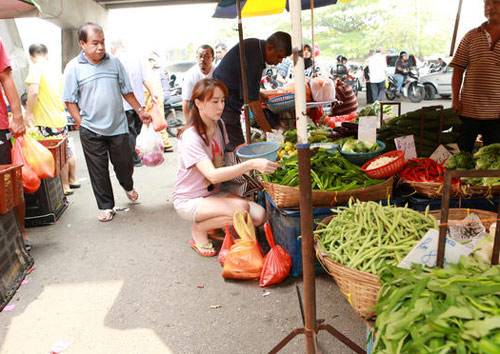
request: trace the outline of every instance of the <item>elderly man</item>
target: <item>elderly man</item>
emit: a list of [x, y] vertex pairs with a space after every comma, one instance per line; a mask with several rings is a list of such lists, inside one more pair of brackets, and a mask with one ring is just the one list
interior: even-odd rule
[[477, 28], [473, 29], [466, 34], [459, 45], [454, 57], [449, 65], [453, 67], [452, 82], [452, 107], [456, 109], [462, 122], [458, 144], [462, 151], [472, 151], [478, 134], [482, 135], [484, 145], [495, 143], [500, 143], [500, 71], [499, 67], [500, 47], [498, 42], [500, 38], [500, 0], [484, 0], [484, 10], [487, 21]]
[[198, 48], [196, 57], [198, 64], [189, 69], [184, 78], [182, 86], [182, 108], [186, 123], [189, 124], [190, 120], [190, 110], [189, 103], [191, 99], [193, 88], [197, 82], [205, 78], [212, 78], [214, 69], [214, 52], [212, 47], [208, 45], [203, 45]]
[[215, 47], [215, 65], [218, 65], [223, 58], [227, 52], [227, 45], [224, 43], [218, 43]]
[[[245, 49], [245, 63], [247, 76], [248, 96], [250, 103], [250, 107], [255, 117], [264, 117], [259, 101], [260, 95], [260, 82], [262, 77], [262, 73], [267, 64], [274, 65], [280, 64], [282, 60], [291, 54], [291, 38], [289, 34], [284, 32], [276, 32], [266, 40], [262, 40], [254, 38], [249, 38], [244, 41]], [[229, 91], [222, 116], [222, 118], [225, 123], [230, 143], [229, 149], [234, 148], [245, 142], [242, 129], [240, 122], [240, 111], [243, 104], [243, 96], [240, 60], [239, 44], [236, 44], [224, 57], [221, 62], [216, 68], [213, 76], [224, 83]], [[270, 130], [270, 126], [265, 119], [257, 121], [264, 130]]]
[[113, 165], [117, 179], [126, 192], [127, 197], [133, 202], [138, 199], [138, 194], [134, 187], [132, 178], [134, 166], [132, 151], [129, 140], [128, 125], [122, 102], [122, 96], [138, 114], [140, 119], [145, 123], [151, 122], [151, 117], [144, 109], [135, 97], [126, 72], [119, 59], [106, 53], [103, 29], [97, 23], [87, 22], [81, 26], [78, 32], [79, 42], [82, 48], [82, 52], [68, 63], [65, 72], [65, 80], [63, 94], [63, 99], [71, 115], [80, 129], [80, 138], [88, 169], [93, 190], [99, 210], [98, 220], [104, 222], [111, 221], [114, 216], [114, 197], [108, 167], [110, 160]]

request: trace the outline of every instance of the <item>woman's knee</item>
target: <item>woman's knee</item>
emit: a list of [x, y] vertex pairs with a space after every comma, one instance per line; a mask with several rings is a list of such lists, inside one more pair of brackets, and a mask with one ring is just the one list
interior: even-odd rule
[[250, 207], [249, 202], [243, 199], [231, 198], [230, 199], [230, 205], [232, 210], [234, 211], [238, 210], [243, 211], [250, 211]]
[[264, 224], [266, 220], [266, 212], [264, 208], [263, 207], [256, 203], [250, 202], [251, 203], [250, 208], [250, 214], [252, 218], [252, 220], [255, 226], [260, 226]]

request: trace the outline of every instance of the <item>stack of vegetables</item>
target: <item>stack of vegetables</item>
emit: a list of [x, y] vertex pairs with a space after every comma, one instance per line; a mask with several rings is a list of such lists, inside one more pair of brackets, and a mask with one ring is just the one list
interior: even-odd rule
[[342, 148], [340, 149], [344, 152], [351, 153], [365, 153], [374, 152], [382, 149], [382, 147], [375, 142], [370, 142], [362, 141], [354, 139], [348, 139], [342, 144]]
[[[385, 142], [387, 146], [387, 150], [396, 150], [394, 139], [403, 136], [410, 135], [414, 136], [417, 148], [419, 147], [420, 125], [420, 116], [421, 110], [409, 112], [393, 119], [383, 125], [378, 131], [378, 139]], [[421, 157], [427, 157], [431, 155], [438, 146], [439, 124], [440, 113], [436, 111], [424, 111], [424, 135], [423, 137]], [[460, 124], [460, 120], [456, 118], [456, 113], [451, 109], [445, 109], [443, 113], [443, 121], [441, 139], [442, 144], [449, 144], [455, 142], [458, 137], [458, 133], [457, 129]]]
[[422, 214], [406, 207], [384, 206], [374, 202], [355, 202], [351, 199], [347, 207], [340, 207], [334, 210], [336, 214], [327, 225], [320, 225], [323, 227], [314, 232], [323, 249], [333, 261], [353, 269], [378, 275], [388, 264], [398, 265], [407, 254], [416, 245], [429, 229], [438, 227], [436, 219], [428, 213]]
[[399, 172], [400, 177], [404, 180], [408, 181], [419, 182], [435, 182], [442, 183], [444, 180], [444, 173], [446, 170], [443, 165], [438, 163], [432, 159], [428, 158], [414, 158], [416, 159], [411, 159], [406, 162], [402, 171]]
[[[483, 170], [500, 170], [500, 142], [482, 147], [476, 153], [472, 154], [468, 152], [462, 152], [455, 154], [446, 161], [445, 166], [447, 169], [454, 170], [461, 170], [459, 169], [468, 170], [472, 169]], [[465, 179], [465, 183], [472, 185], [489, 186], [487, 185], [496, 186], [500, 186], [500, 177], [482, 177], [477, 178], [469, 178]]]
[[[356, 121], [358, 121], [359, 117], [368, 116], [379, 116], [380, 114], [380, 106], [381, 106], [379, 101], [377, 101], [372, 104], [369, 104], [358, 112], [356, 117]], [[391, 117], [396, 117], [396, 116], [393, 112], [392, 106], [390, 105], [384, 105], [383, 112], [384, 116]]]
[[[359, 167], [349, 162], [337, 153], [333, 154], [321, 149], [311, 158], [311, 166], [312, 190], [329, 191], [346, 191], [371, 186], [382, 182], [384, 180], [372, 179], [366, 176]], [[278, 169], [275, 173], [268, 175], [262, 175], [264, 181], [292, 187], [299, 187], [298, 159], [296, 155], [291, 157], [284, 157], [281, 162], [282, 168]]]
[[471, 257], [462, 257], [457, 265], [450, 264], [450, 269], [429, 268], [417, 264], [410, 270], [393, 267], [386, 268], [380, 277], [383, 285], [378, 297], [377, 314], [374, 330], [376, 337], [373, 353], [479, 353], [500, 354], [500, 266], [491, 267]]

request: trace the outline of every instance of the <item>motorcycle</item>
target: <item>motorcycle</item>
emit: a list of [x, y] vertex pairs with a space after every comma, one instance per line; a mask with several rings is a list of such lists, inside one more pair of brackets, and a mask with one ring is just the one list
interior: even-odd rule
[[176, 82], [176, 74], [171, 74], [169, 83], [170, 89], [170, 94], [168, 98], [164, 101], [164, 110], [165, 118], [167, 122], [167, 133], [172, 137], [177, 137], [178, 131], [183, 128], [185, 124], [184, 117], [182, 110], [182, 86]]
[[[418, 103], [422, 101], [425, 95], [424, 85], [419, 82], [419, 77], [418, 72], [416, 68], [411, 68], [405, 81], [401, 89], [403, 97], [408, 97], [409, 100], [414, 103]], [[399, 96], [397, 92], [397, 82], [394, 76], [388, 76], [388, 87], [386, 90], [386, 98], [391, 101], [395, 99]]]

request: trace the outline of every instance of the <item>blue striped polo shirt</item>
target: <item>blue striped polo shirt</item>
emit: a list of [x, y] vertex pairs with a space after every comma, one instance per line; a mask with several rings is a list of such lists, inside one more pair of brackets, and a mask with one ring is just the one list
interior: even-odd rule
[[80, 109], [82, 120], [81, 126], [97, 134], [105, 136], [111, 136], [128, 133], [127, 119], [123, 108], [122, 95], [133, 92], [126, 71], [118, 58], [107, 53], [98, 64], [94, 64], [87, 59], [82, 52], [67, 64], [64, 74], [63, 102], [77, 103]]

